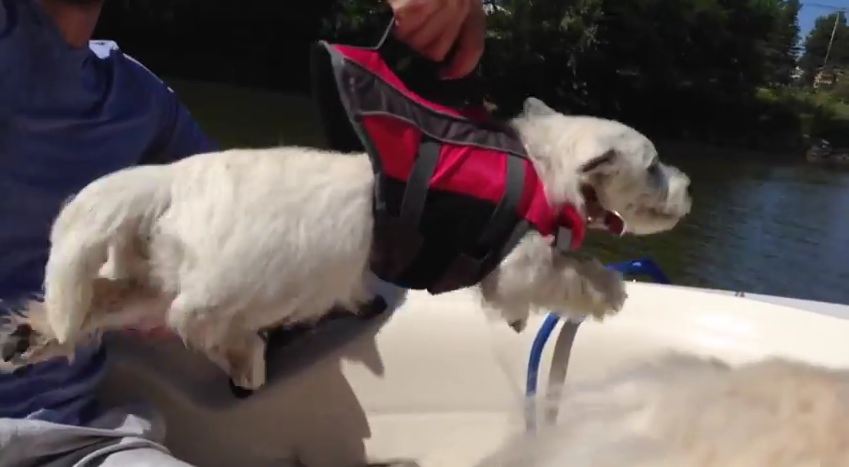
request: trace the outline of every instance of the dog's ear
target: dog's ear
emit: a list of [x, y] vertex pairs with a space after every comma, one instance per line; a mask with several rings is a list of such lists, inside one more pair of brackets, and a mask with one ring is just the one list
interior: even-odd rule
[[543, 116], [554, 115], [558, 113], [549, 107], [542, 101], [534, 97], [530, 97], [525, 100], [524, 105], [524, 114], [528, 116]]
[[603, 154], [592, 159], [581, 166], [581, 173], [587, 174], [593, 172], [610, 164], [615, 160], [618, 155], [616, 151], [611, 149]]

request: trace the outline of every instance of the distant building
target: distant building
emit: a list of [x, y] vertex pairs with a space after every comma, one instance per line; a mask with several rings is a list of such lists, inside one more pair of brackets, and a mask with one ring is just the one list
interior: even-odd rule
[[813, 85], [815, 89], [833, 87], [838, 82], [842, 80], [846, 72], [843, 68], [830, 68], [822, 68], [815, 74]]

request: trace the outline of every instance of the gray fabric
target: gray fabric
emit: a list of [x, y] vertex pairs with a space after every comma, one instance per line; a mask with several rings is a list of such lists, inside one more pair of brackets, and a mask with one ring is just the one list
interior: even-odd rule
[[146, 406], [131, 406], [108, 411], [87, 426], [66, 425], [37, 420], [0, 418], [0, 467], [190, 467], [190, 465], [171, 456], [168, 451], [161, 443], [164, 439], [164, 421]]
[[157, 448], [140, 447], [117, 450], [105, 454], [93, 463], [85, 464], [85, 467], [91, 466], [106, 467], [192, 467], [188, 463], [178, 460], [167, 452]]

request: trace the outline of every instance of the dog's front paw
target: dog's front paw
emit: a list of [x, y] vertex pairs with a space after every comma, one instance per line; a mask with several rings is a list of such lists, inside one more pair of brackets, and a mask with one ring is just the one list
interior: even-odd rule
[[605, 282], [602, 288], [607, 310], [601, 317], [617, 313], [622, 309], [628, 296], [623, 278], [621, 274], [615, 271], [609, 271], [611, 274]]
[[579, 271], [577, 288], [572, 290], [575, 295], [570, 298], [574, 305], [572, 309], [583, 316], [591, 316], [600, 320], [607, 316], [615, 314], [621, 310], [627, 297], [625, 286], [622, 275], [616, 271], [609, 269], [598, 263], [583, 264]]

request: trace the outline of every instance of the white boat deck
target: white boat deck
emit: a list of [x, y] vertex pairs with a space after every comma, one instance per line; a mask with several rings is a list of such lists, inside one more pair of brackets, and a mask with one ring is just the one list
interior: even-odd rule
[[[272, 466], [298, 461], [307, 466], [348, 466], [407, 460], [419, 466], [470, 466], [490, 452], [508, 433], [524, 429], [523, 400], [529, 348], [544, 317], [537, 317], [518, 335], [502, 323], [488, 321], [472, 291], [461, 291], [438, 296], [413, 291], [394, 313], [365, 322], [330, 322], [270, 356], [270, 385], [245, 400], [233, 398], [224, 376], [202, 359], [181, 349], [180, 343], [162, 343], [153, 348], [125, 338], [112, 340], [114, 367], [104, 393], [113, 402], [141, 397], [160, 405], [168, 420], [168, 446], [179, 456], [199, 466]], [[628, 283], [629, 299], [622, 313], [601, 323], [589, 321], [580, 326], [569, 367], [569, 382], [599, 377], [614, 367], [672, 350], [715, 356], [735, 364], [768, 356], [782, 356], [838, 367], [849, 367], [849, 306], [758, 296], [737, 297], [732, 293], [639, 283]], [[543, 354], [539, 388], [545, 387], [555, 335]]]

